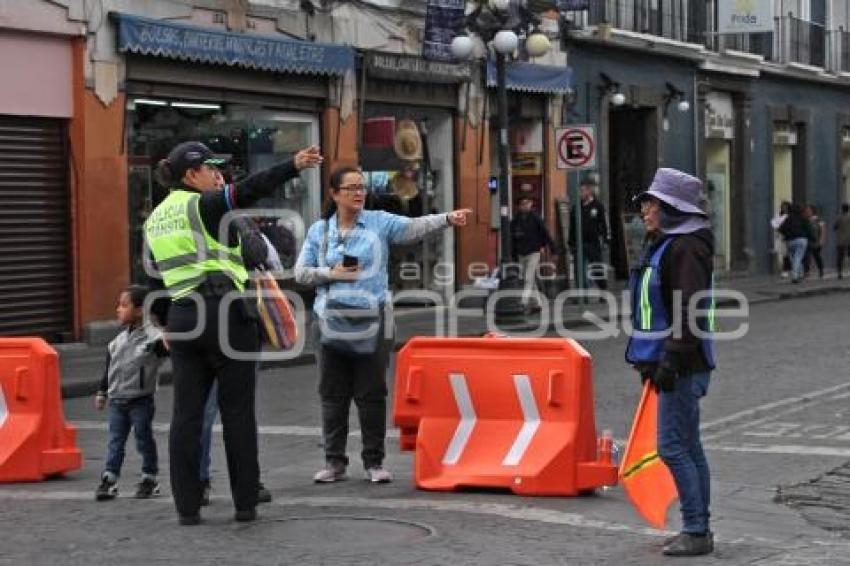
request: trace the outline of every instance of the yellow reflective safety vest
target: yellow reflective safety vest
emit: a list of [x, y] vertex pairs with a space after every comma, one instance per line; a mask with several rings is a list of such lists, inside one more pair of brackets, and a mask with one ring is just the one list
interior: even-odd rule
[[172, 190], [169, 196], [157, 206], [145, 223], [145, 236], [162, 279], [173, 300], [187, 296], [203, 282], [209, 273], [221, 272], [229, 276], [237, 290], [243, 291], [248, 277], [241, 254], [241, 244], [231, 247], [222, 244], [208, 233], [201, 219], [199, 209], [200, 194], [184, 190]]

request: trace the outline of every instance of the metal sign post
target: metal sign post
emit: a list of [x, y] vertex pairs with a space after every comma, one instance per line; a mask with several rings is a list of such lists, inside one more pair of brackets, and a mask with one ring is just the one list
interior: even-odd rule
[[579, 186], [580, 182], [579, 175], [581, 170], [596, 169], [596, 146], [595, 125], [583, 124], [556, 129], [557, 169], [565, 169], [573, 172], [571, 199], [574, 204], [575, 215], [574, 220], [576, 239], [576, 247], [575, 284], [577, 289], [586, 289], [587, 285], [584, 258], [581, 209]]

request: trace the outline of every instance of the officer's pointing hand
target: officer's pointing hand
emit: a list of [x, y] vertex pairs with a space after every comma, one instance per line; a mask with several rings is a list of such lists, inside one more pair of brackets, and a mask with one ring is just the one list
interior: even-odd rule
[[321, 164], [323, 160], [319, 147], [315, 145], [313, 145], [296, 153], [294, 157], [294, 165], [299, 171], [303, 169], [317, 166]]
[[472, 209], [460, 209], [451, 212], [447, 214], [447, 219], [449, 224], [456, 227], [465, 226], [467, 223], [467, 215], [472, 213]]

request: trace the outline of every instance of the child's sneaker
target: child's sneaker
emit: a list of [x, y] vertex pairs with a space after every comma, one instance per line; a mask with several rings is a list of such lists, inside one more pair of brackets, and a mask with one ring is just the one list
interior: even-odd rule
[[160, 487], [159, 482], [151, 478], [147, 477], [137, 484], [137, 489], [135, 494], [135, 498], [140, 499], [148, 499], [160, 495]]
[[117, 480], [104, 475], [100, 484], [96, 490], [95, 495], [97, 501], [113, 500], [118, 494]]

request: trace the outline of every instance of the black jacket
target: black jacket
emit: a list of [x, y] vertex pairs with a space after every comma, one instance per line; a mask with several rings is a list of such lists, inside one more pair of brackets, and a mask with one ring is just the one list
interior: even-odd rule
[[539, 251], [544, 247], [554, 248], [554, 242], [549, 234], [541, 217], [534, 212], [520, 212], [512, 219], [510, 227], [512, 238], [514, 255], [527, 255]]
[[780, 226], [778, 230], [786, 241], [802, 238], [813, 240], [810, 222], [800, 215], [789, 214]]
[[714, 257], [714, 237], [711, 229], [703, 229], [691, 234], [675, 236], [675, 240], [670, 244], [661, 261], [662, 296], [668, 316], [673, 317], [674, 308], [674, 291], [680, 291], [680, 309], [682, 314], [681, 329], [681, 337], [670, 336], [665, 343], [665, 350], [679, 353], [681, 360], [680, 370], [689, 373], [707, 370], [707, 365], [702, 355], [699, 339], [690, 331], [688, 306], [691, 298], [695, 293], [710, 289], [712, 280]]
[[[609, 238], [605, 210], [604, 205], [596, 199], [594, 197], [590, 202], [581, 204], [582, 242], [584, 246], [598, 246], [603, 242], [607, 242]], [[570, 219], [571, 225], [569, 242], [570, 248], [575, 248], [576, 244], [575, 215], [575, 206], [572, 206]]]
[[[202, 192], [199, 202], [199, 213], [205, 228], [213, 238], [219, 239], [221, 221], [232, 208], [248, 208], [258, 200], [271, 194], [274, 190], [299, 174], [293, 159], [289, 159], [283, 162], [249, 176], [243, 180], [219, 190]], [[157, 317], [162, 325], [166, 324], [170, 300], [165, 298], [155, 300], [151, 308], [152, 313]], [[229, 241], [221, 243], [231, 246], [236, 244], [238, 231], [236, 223], [231, 223], [228, 237]], [[153, 290], [165, 289], [161, 278], [148, 277], [147, 284]], [[182, 186], [176, 188], [197, 192], [196, 189]], [[259, 243], [252, 248], [259, 250]]]

